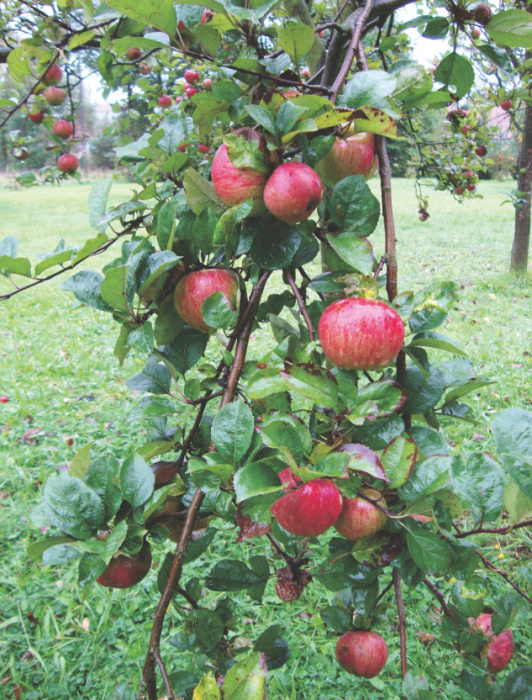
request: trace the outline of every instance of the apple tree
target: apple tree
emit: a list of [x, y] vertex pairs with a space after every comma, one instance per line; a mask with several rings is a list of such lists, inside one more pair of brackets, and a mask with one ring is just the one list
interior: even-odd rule
[[[498, 452], [452, 453], [444, 431], [452, 420], [471, 420], [466, 396], [490, 384], [453, 340], [439, 331], [455, 304], [457, 287], [452, 281], [415, 292], [400, 290], [387, 141], [414, 136], [420, 112], [465, 98], [474, 87], [475, 70], [461, 43], [464, 35], [487, 32], [482, 52], [498, 65], [507, 46], [528, 49], [532, 22], [524, 8], [493, 12], [488, 3], [411, 3], [407, 0], [368, 0], [357, 5], [308, 4], [296, 0], [237, 3], [208, 0], [192, 5], [164, 0], [63, 0], [59, 2], [6, 2], [1, 28], [12, 87], [0, 102], [3, 124], [20, 111], [55, 136], [58, 166], [20, 177], [26, 186], [77, 175], [74, 104], [69, 119], [56, 120], [55, 105], [69, 99], [71, 55], [96, 65], [107, 93], [122, 89], [130, 109], [117, 127], [124, 141], [115, 154], [129, 169], [137, 190], [128, 201], [108, 206], [112, 178], [95, 183], [88, 201], [93, 232], [81, 248], [61, 246], [33, 267], [11, 236], [0, 242], [0, 272], [15, 284], [2, 301], [64, 273], [74, 273], [61, 285], [78, 303], [111, 315], [117, 325], [115, 353], [120, 364], [133, 352], [145, 356], [144, 370], [128, 379], [128, 387], [145, 393], [131, 416], [147, 429], [123, 462], [97, 445], [83, 447], [72, 460], [68, 473], [49, 478], [34, 522], [53, 526], [54, 534], [29, 546], [29, 555], [45, 563], [78, 565], [80, 586], [131, 587], [151, 571], [153, 550], [159, 554], [159, 601], [141, 602], [153, 622], [138, 697], [264, 698], [268, 674], [287, 661], [285, 642], [276, 624], [256, 639], [251, 653], [242, 650], [233, 629], [235, 590], [259, 601], [272, 580], [281, 602], [296, 601], [307, 586], [322, 586], [335, 596], [319, 613], [335, 641], [338, 664], [355, 676], [372, 679], [387, 665], [389, 631], [377, 615], [384, 597], [394, 595], [397, 609], [403, 691], [407, 698], [436, 697], [407, 670], [407, 616], [409, 592], [420, 585], [430, 589], [443, 613], [440, 641], [460, 662], [456, 681], [466, 693], [483, 698], [518, 698], [530, 679], [530, 668], [513, 668], [502, 683], [491, 678], [510, 664], [514, 646], [510, 623], [532, 601], [527, 592], [479, 551], [471, 535], [506, 532], [531, 525], [532, 414], [520, 409], [503, 410], [492, 422]], [[197, 655], [196, 677], [192, 686], [175, 686], [179, 659], [169, 661], [164, 619], [174, 600], [182, 598], [182, 627], [174, 644]], [[414, 23], [426, 38], [453, 36], [452, 46], [433, 74], [411, 59], [405, 29]], [[478, 568], [507, 580], [508, 593], [491, 601]], [[241, 552], [211, 564], [208, 547], [236, 531], [230, 550]], [[467, 184], [457, 196], [473, 196], [474, 178], [455, 155], [451, 174]], [[112, 247], [117, 256], [101, 270], [78, 266]], [[204, 577], [188, 575], [187, 565], [202, 560]], [[366, 183], [379, 170], [380, 201]], [[394, 16], [405, 5], [415, 6], [415, 19]], [[371, 242], [382, 215], [385, 241]], [[441, 583], [454, 579], [451, 595], [443, 595]], [[504, 507], [510, 524], [497, 523]], [[262, 341], [249, 349], [253, 333]]]

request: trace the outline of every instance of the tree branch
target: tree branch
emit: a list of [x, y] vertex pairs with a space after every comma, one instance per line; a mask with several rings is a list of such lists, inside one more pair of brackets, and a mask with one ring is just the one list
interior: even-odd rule
[[401, 586], [401, 580], [398, 569], [394, 567], [392, 573], [399, 619], [400, 646], [401, 664], [401, 671], [403, 680], [407, 672], [407, 659], [406, 636], [406, 621], [402, 597]]
[[290, 287], [297, 301], [299, 310], [305, 321], [309, 334], [311, 342], [315, 342], [315, 331], [311, 320], [300, 292], [291, 273], [288, 268], [285, 268], [284, 273]]
[[331, 101], [336, 102], [339, 93], [346, 79], [350, 69], [364, 29], [365, 24], [370, 15], [375, 0], [366, 0], [366, 4], [361, 10], [357, 17], [353, 20], [352, 29], [352, 34], [345, 58], [333, 84], [332, 89]]

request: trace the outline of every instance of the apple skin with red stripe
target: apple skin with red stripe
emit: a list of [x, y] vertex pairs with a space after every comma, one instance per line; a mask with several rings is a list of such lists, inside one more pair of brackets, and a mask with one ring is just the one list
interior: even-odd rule
[[384, 669], [388, 656], [388, 647], [382, 636], [374, 632], [366, 631], [350, 631], [339, 637], [336, 648], [336, 656], [339, 663], [348, 673], [369, 679], [375, 677]]
[[271, 508], [271, 513], [285, 530], [294, 535], [302, 537], [312, 537], [320, 535], [333, 526], [342, 511], [343, 498], [341, 493], [332, 481], [324, 479], [315, 479], [283, 495]]
[[[386, 525], [387, 517], [385, 513], [363, 497], [359, 496], [353, 498], [345, 498], [341, 514], [334, 525], [335, 529], [346, 539], [353, 541], [373, 536]], [[386, 508], [386, 502], [381, 493], [374, 489], [368, 488], [362, 490], [361, 493], [371, 499], [378, 503], [381, 507]]]
[[318, 332], [323, 351], [329, 360], [338, 367], [350, 370], [363, 370], [368, 371], [382, 369], [393, 361], [398, 355], [404, 340], [404, 325], [398, 313], [381, 301], [355, 297], [336, 301], [326, 308], [319, 321]]
[[226, 269], [216, 268], [210, 268], [191, 272], [181, 277], [175, 288], [174, 297], [174, 305], [177, 312], [189, 327], [208, 333], [215, 331], [204, 322], [202, 307], [207, 298], [218, 291], [222, 291], [232, 309], [236, 309], [238, 294], [238, 280], [236, 276]]

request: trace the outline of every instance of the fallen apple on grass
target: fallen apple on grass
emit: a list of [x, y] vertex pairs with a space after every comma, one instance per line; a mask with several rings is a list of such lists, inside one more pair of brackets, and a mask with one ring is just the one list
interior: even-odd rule
[[334, 302], [324, 310], [319, 322], [318, 333], [323, 351], [329, 360], [337, 366], [345, 369], [368, 370], [382, 369], [396, 358], [404, 342], [404, 323], [396, 311], [381, 301], [363, 298], [352, 297]]
[[350, 631], [341, 636], [338, 640], [336, 647], [336, 657], [341, 666], [350, 674], [360, 676], [368, 679], [376, 676], [384, 669], [388, 656], [388, 648], [384, 639], [378, 633], [367, 631]]

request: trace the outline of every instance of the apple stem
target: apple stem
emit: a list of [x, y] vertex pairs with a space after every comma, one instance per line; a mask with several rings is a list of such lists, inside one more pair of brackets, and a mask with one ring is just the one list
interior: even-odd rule
[[399, 618], [400, 650], [401, 662], [401, 670], [402, 678], [404, 679], [407, 673], [407, 659], [406, 636], [406, 620], [404, 610], [401, 587], [401, 578], [398, 569], [394, 567], [392, 574], [398, 612]]
[[311, 342], [314, 342], [316, 337], [314, 328], [302, 297], [301, 292], [298, 288], [292, 275], [289, 269], [285, 267], [284, 272], [285, 276], [298, 304], [299, 310], [305, 321], [309, 334]]

